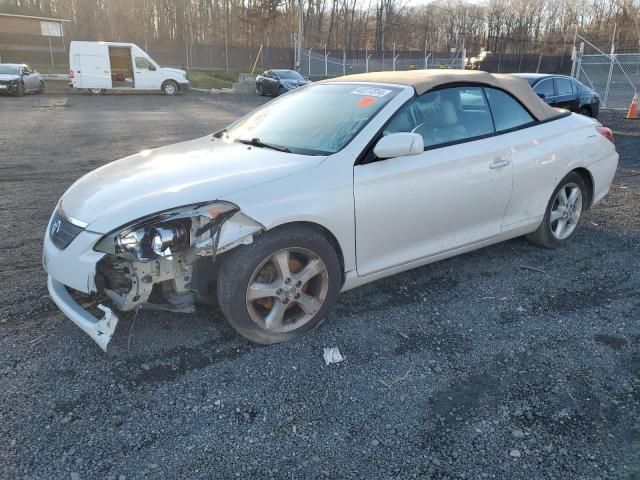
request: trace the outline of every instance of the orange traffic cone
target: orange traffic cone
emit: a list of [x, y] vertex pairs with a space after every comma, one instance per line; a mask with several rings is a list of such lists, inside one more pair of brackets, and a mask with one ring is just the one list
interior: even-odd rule
[[631, 103], [629, 107], [628, 113], [626, 118], [629, 119], [638, 119], [638, 93], [635, 93]]

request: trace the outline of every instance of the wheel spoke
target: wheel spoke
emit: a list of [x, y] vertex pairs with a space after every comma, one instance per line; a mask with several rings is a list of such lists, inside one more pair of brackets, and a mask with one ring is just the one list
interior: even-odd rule
[[305, 266], [302, 270], [294, 275], [294, 280], [301, 282], [301, 286], [305, 284], [311, 279], [322, 272], [325, 269], [321, 261], [317, 259], [312, 259]]
[[557, 220], [558, 220], [562, 217], [563, 213], [563, 210], [559, 208], [558, 209], [552, 210], [550, 216], [550, 220], [552, 223]]
[[577, 224], [580, 218], [580, 214], [581, 212], [575, 209], [574, 210], [570, 217], [569, 218], [569, 223], [573, 224]]
[[567, 200], [570, 205], [574, 204], [578, 196], [579, 190], [578, 188], [571, 188], [570, 193], [567, 199]]
[[296, 301], [300, 306], [305, 313], [309, 315], [315, 314], [319, 310], [321, 306], [321, 302], [314, 297], [303, 293]]
[[555, 231], [556, 237], [560, 238], [562, 235], [566, 225], [566, 220], [564, 219], [559, 219]]
[[286, 279], [291, 277], [291, 273], [289, 269], [289, 251], [284, 250], [279, 252], [273, 256], [273, 262], [280, 275], [282, 280]]
[[559, 206], [564, 207], [567, 205], [568, 200], [565, 187], [562, 187], [558, 193]]
[[274, 303], [273, 307], [265, 319], [265, 328], [268, 330], [277, 329], [281, 327], [283, 323], [284, 316], [286, 309], [286, 305], [281, 302], [280, 299], [276, 299]]
[[253, 300], [270, 297], [277, 297], [277, 292], [278, 286], [272, 284], [258, 283], [254, 283], [249, 286], [247, 293], [247, 300], [251, 301]]

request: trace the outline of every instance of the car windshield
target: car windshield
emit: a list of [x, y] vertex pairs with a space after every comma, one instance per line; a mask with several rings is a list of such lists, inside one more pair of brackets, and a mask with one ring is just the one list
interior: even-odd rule
[[0, 65], [0, 74], [4, 74], [17, 75], [19, 74], [19, 69], [17, 66], [5, 65]]
[[280, 79], [289, 80], [303, 80], [303, 78], [298, 72], [294, 71], [288, 71], [284, 70], [286, 71], [280, 71], [276, 72], [277, 74]]
[[387, 86], [344, 84], [336, 83], [311, 85], [297, 90], [270, 102], [239, 120], [226, 129], [224, 136], [225, 141], [241, 141], [245, 143], [253, 142], [255, 146], [270, 146], [296, 153], [310, 155], [328, 155], [339, 151], [351, 141], [355, 136], [401, 89]]

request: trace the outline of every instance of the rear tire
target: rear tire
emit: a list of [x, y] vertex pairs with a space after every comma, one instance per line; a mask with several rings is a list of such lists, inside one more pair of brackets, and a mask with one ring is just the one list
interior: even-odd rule
[[576, 113], [589, 117], [593, 116], [592, 115], [590, 109], [586, 107], [581, 107], [576, 112]]
[[177, 94], [179, 90], [177, 83], [171, 80], [170, 80], [163, 82], [161, 89], [162, 93], [167, 96], [172, 96]]
[[303, 335], [318, 327], [336, 300], [341, 287], [342, 267], [339, 259], [331, 244], [324, 236], [309, 228], [292, 225], [259, 235], [251, 245], [236, 248], [222, 257], [217, 280], [218, 301], [227, 320], [239, 334], [251, 341], [260, 344], [272, 344], [284, 342]]
[[87, 91], [92, 95], [102, 95], [105, 93], [105, 89], [95, 88], [91, 89], [91, 88]]
[[570, 172], [558, 185], [554, 191], [548, 203], [542, 223], [536, 231], [526, 236], [527, 240], [538, 246], [551, 249], [559, 248], [569, 242], [574, 237], [583, 213], [587, 206], [588, 190], [581, 176], [575, 172]]

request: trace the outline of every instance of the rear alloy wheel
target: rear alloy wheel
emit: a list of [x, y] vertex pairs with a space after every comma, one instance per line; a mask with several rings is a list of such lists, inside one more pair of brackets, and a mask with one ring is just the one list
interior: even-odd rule
[[326, 313], [335, 302], [340, 288], [341, 271], [340, 262], [330, 242], [313, 230], [292, 226], [265, 233], [257, 238], [253, 244], [235, 249], [223, 258], [218, 278], [218, 299], [222, 310], [232, 326], [242, 335], [255, 343], [266, 344], [280, 343], [305, 334], [320, 325]]
[[176, 95], [178, 91], [178, 86], [175, 82], [171, 81], [167, 81], [163, 83], [162, 88], [162, 92], [164, 95], [171, 96]]
[[95, 88], [94, 88], [87, 89], [91, 95], [102, 95], [105, 93], [105, 89]]
[[586, 196], [587, 190], [582, 177], [574, 172], [570, 172], [555, 189], [547, 207], [543, 221], [537, 230], [526, 237], [534, 244], [548, 248], [558, 248], [571, 239], [574, 235], [581, 219], [584, 210], [586, 206]]

